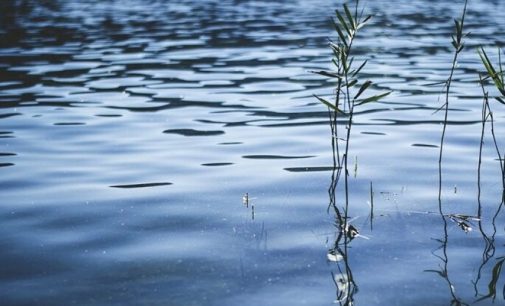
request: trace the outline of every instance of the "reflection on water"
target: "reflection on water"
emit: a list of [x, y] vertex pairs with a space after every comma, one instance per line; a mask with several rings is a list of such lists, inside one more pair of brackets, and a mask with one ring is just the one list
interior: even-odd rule
[[[332, 162], [327, 112], [312, 96], [330, 94], [334, 85], [309, 71], [328, 68], [327, 38], [334, 34], [329, 19], [336, 5], [327, 1], [180, 0], [66, 1], [16, 0], [0, 2], [0, 224], [0, 288], [5, 305], [129, 305], [138, 304], [199, 305], [327, 305], [333, 301], [358, 305], [448, 305], [453, 295], [466, 304], [486, 305], [503, 303], [503, 259], [505, 238], [500, 171], [490, 137], [485, 140], [482, 153], [481, 194], [477, 205], [476, 167], [478, 163], [482, 97], [476, 74], [482, 67], [474, 47], [502, 45], [505, 6], [501, 1], [470, 1], [467, 22], [469, 35], [452, 88], [451, 114], [444, 151], [443, 223], [437, 213], [437, 148], [441, 121], [439, 95], [441, 87], [427, 85], [445, 80], [450, 63], [450, 36], [453, 16], [459, 15], [460, 3], [425, 0], [367, 2], [367, 11], [376, 15], [356, 45], [357, 59], [371, 56], [365, 76], [381, 86], [370, 91], [394, 90], [394, 94], [372, 107], [364, 106], [355, 116], [352, 156], [358, 167], [351, 179], [352, 224], [361, 237], [349, 238], [350, 227], [334, 226], [335, 218], [326, 212], [328, 176], [338, 175], [339, 167]], [[505, 129], [503, 108], [493, 107], [496, 132]], [[372, 228], [370, 223], [370, 180], [375, 192]], [[432, 256], [431, 251], [445, 241], [445, 255]], [[444, 278], [424, 270], [446, 271], [451, 284]], [[247, 208], [239, 200], [246, 192], [252, 197]], [[482, 221], [460, 220], [456, 216], [476, 216]], [[461, 221], [474, 231], [463, 232]]]

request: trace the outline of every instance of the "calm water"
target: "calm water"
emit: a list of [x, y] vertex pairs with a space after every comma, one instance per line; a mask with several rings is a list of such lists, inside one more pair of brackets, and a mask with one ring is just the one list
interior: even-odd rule
[[[308, 71], [327, 68], [330, 58], [326, 40], [334, 35], [328, 19], [341, 2], [317, 0], [273, 1], [207, 0], [25, 1], [7, 0], [0, 3], [0, 298], [2, 305], [332, 305], [337, 298], [334, 280], [343, 264], [326, 260], [337, 233], [332, 216], [326, 212], [331, 173], [330, 133], [325, 110], [311, 94], [331, 95], [332, 84]], [[348, 249], [348, 265], [358, 289], [353, 298], [355, 305], [450, 305], [454, 298], [471, 305], [504, 305], [505, 273], [498, 270], [505, 255], [505, 209], [500, 210], [501, 186], [499, 167], [488, 130], [483, 154], [481, 201], [477, 198], [477, 164], [480, 132], [481, 98], [476, 71], [483, 71], [474, 47], [484, 44], [495, 59], [494, 47], [505, 42], [505, 2], [470, 0], [467, 24], [471, 35], [461, 56], [453, 87], [444, 159], [443, 209], [446, 214], [477, 215], [480, 206], [482, 222], [472, 221], [473, 231], [466, 233], [449, 218], [446, 227], [438, 211], [438, 147], [443, 113], [434, 111], [442, 105], [441, 87], [426, 85], [446, 80], [450, 69], [452, 18], [460, 15], [463, 1], [368, 1], [366, 10], [376, 16], [356, 43], [357, 55], [371, 58], [363, 74], [380, 85], [374, 89], [395, 91], [382, 102], [364, 107], [355, 118], [351, 148], [353, 166], [350, 213], [353, 223], [364, 237], [354, 239]], [[499, 142], [505, 130], [505, 107], [493, 103]], [[370, 218], [369, 185], [372, 180], [375, 192], [373, 224]], [[243, 194], [250, 194], [249, 208], [242, 205]], [[494, 299], [491, 295], [493, 279], [498, 278]]]

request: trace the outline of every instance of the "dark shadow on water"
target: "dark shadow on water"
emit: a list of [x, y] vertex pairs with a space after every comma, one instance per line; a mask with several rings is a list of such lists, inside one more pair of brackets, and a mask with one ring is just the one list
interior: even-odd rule
[[163, 131], [163, 133], [170, 134], [175, 134], [179, 135], [192, 137], [193, 136], [210, 136], [221, 135], [225, 133], [224, 131], [218, 130], [205, 130], [185, 129], [169, 129], [171, 130], [167, 130]]
[[315, 172], [332, 171], [336, 168], [333, 167], [322, 166], [318, 167], [293, 167], [285, 168], [283, 169], [289, 172]]
[[10, 153], [0, 152], [0, 157], [7, 156], [15, 156], [18, 154], [12, 153]]
[[437, 145], [427, 144], [415, 143], [410, 146], [417, 147], [433, 148], [439, 148], [439, 146]]
[[171, 185], [174, 183], [166, 182], [158, 182], [154, 183], [146, 183], [134, 184], [116, 185], [109, 186], [112, 188], [123, 188], [127, 189], [136, 188], [145, 188], [149, 187], [166, 186]]
[[229, 166], [234, 164], [235, 163], [227, 162], [222, 162], [220, 163], [205, 163], [200, 165], [210, 167]]
[[245, 155], [241, 157], [247, 159], [303, 159], [315, 157], [316, 156], [311, 155], [305, 156], [293, 156], [273, 155]]

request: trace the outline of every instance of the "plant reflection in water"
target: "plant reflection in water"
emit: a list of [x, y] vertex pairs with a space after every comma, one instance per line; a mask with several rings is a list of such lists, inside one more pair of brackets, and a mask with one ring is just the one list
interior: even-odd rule
[[354, 220], [346, 220], [344, 216], [346, 213], [341, 212], [336, 203], [336, 191], [338, 176], [338, 170], [336, 166], [332, 171], [331, 182], [328, 190], [329, 200], [329, 207], [333, 208], [335, 216], [335, 239], [332, 246], [327, 252], [327, 259], [332, 266], [331, 276], [336, 290], [336, 296], [335, 303], [342, 305], [353, 305], [354, 300], [354, 296], [358, 291], [358, 287], [355, 281], [349, 262], [349, 245], [355, 238], [360, 237], [367, 239], [367, 237], [360, 235], [358, 229], [350, 223]]
[[[497, 290], [498, 282], [503, 279], [505, 275], [501, 275], [502, 266], [505, 261], [505, 256], [497, 257], [496, 254], [496, 246], [495, 246], [497, 230], [496, 222], [503, 206], [503, 202], [501, 202], [492, 219], [491, 226], [492, 230], [489, 236], [486, 232], [482, 222], [479, 222], [479, 226], [478, 228], [484, 242], [484, 246], [482, 254], [482, 261], [478, 269], [477, 276], [472, 282], [474, 286], [475, 296], [478, 299], [474, 302], [479, 302], [485, 300], [490, 299], [494, 302], [497, 296]], [[488, 275], [482, 275], [488, 273], [489, 270], [491, 275], [487, 287], [487, 293], [483, 293], [483, 291], [480, 287], [480, 283], [486, 282], [483, 279]], [[481, 213], [481, 201], [479, 196], [478, 204], [479, 216]], [[502, 298], [505, 299], [505, 283], [503, 286]], [[480, 181], [479, 183], [479, 191], [480, 189]]]
[[[501, 202], [493, 215], [491, 225], [491, 233], [487, 234], [483, 223], [479, 222], [478, 229], [484, 241], [484, 248], [482, 254], [482, 261], [478, 269], [477, 275], [473, 283], [475, 293], [476, 303], [491, 298], [494, 303], [497, 295], [497, 286], [500, 279], [502, 267], [505, 260], [505, 256], [496, 257], [496, 248], [495, 243], [496, 241], [497, 227], [496, 223], [504, 205], [505, 189], [502, 192], [502, 197]], [[481, 181], [482, 154], [485, 137], [486, 123], [490, 121], [492, 139], [499, 159], [502, 176], [502, 184], [504, 184], [504, 164], [498, 146], [494, 131], [494, 121], [493, 114], [490, 108], [489, 99], [489, 95], [485, 88], [484, 82], [484, 78], [480, 75], [480, 84], [482, 89], [483, 95], [482, 124], [477, 174], [478, 206], [478, 218], [481, 219], [483, 214], [481, 196], [482, 194]], [[482, 294], [479, 286], [484, 276], [486, 270], [491, 270], [491, 276], [487, 287], [487, 294]], [[505, 283], [502, 292], [503, 299], [505, 299]], [[491, 65], [488, 61], [486, 67]], [[481, 53], [485, 54], [482, 49]], [[484, 60], [487, 56], [483, 57]]]

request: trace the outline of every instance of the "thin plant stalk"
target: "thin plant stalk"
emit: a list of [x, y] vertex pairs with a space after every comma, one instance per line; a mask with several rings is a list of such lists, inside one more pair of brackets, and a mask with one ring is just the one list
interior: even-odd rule
[[[323, 98], [316, 96], [318, 100], [327, 106], [332, 114], [330, 114], [330, 123], [332, 134], [333, 165], [339, 168], [336, 173], [335, 183], [329, 188], [336, 188], [342, 171], [344, 174], [344, 206], [343, 217], [338, 211], [338, 206], [333, 207], [337, 215], [342, 216], [339, 221], [341, 222], [344, 229], [348, 227], [347, 223], [349, 208], [349, 166], [348, 159], [350, 148], [351, 133], [355, 110], [355, 107], [364, 104], [377, 101], [386, 96], [391, 92], [388, 92], [366, 98], [359, 98], [372, 84], [372, 81], [359, 82], [358, 74], [366, 64], [366, 60], [357, 68], [353, 67], [354, 58], [352, 55], [353, 44], [357, 34], [358, 30], [362, 27], [370, 20], [371, 16], [362, 19], [362, 12], [358, 13], [359, 1], [356, 1], [356, 6], [353, 15], [345, 3], [343, 6], [343, 12], [336, 11], [336, 19], [332, 21], [338, 36], [337, 42], [330, 42], [330, 47], [334, 55], [332, 62], [337, 70], [331, 71], [316, 71], [315, 73], [331, 78], [336, 79], [336, 84], [335, 101], [332, 103]], [[341, 115], [346, 118], [345, 129], [345, 146], [341, 155], [339, 144], [338, 128], [338, 122], [337, 118]]]
[[483, 99], [482, 114], [481, 118], [482, 122], [479, 150], [478, 165], [477, 176], [478, 198], [478, 203], [479, 203], [477, 215], [480, 220], [482, 214], [481, 209], [481, 176], [482, 156], [484, 140], [485, 131], [486, 123], [489, 117], [489, 98], [488, 92], [485, 91], [482, 75], [479, 74], [479, 79], [484, 98]]
[[[477, 176], [477, 184], [478, 192], [477, 203], [478, 201], [477, 218], [482, 221], [481, 187], [481, 176], [482, 156], [484, 141], [486, 123], [492, 116], [489, 105], [489, 94], [485, 89], [483, 76], [479, 74], [479, 80], [483, 95], [482, 118], [482, 123], [480, 140]], [[496, 230], [496, 219], [502, 205], [500, 205], [493, 219], [492, 225], [493, 227], [493, 232], [490, 237], [485, 232], [481, 221], [479, 221], [478, 227], [484, 241], [485, 246], [482, 255], [482, 262], [477, 272], [476, 279], [472, 282], [474, 286], [475, 296], [476, 298], [479, 294], [478, 285], [482, 276], [482, 271], [484, 267], [495, 254], [495, 246], [494, 246]]]
[[[502, 50], [498, 49], [498, 68], [497, 70], [491, 62], [484, 49], [481, 47], [478, 51], [480, 57], [485, 68], [487, 73], [487, 77], [490, 78], [501, 95], [493, 98], [500, 103], [505, 105], [505, 84], [503, 67], [501, 59], [501, 51]], [[491, 132], [499, 162], [501, 172], [502, 186], [502, 206], [505, 202], [505, 155], [501, 154], [495, 133], [493, 113], [490, 108], [488, 103], [489, 115], [489, 119], [491, 127]]]
[[464, 35], [463, 33], [464, 21], [467, 8], [467, 0], [465, 2], [462, 15], [461, 20], [454, 20], [455, 24], [455, 33], [452, 37], [452, 44], [454, 48], [454, 53], [450, 73], [445, 85], [445, 102], [443, 106], [444, 110], [444, 118], [442, 132], [440, 142], [440, 147], [438, 165], [439, 182], [438, 189], [438, 206], [440, 217], [442, 218], [444, 235], [443, 238], [438, 240], [441, 244], [442, 255], [433, 254], [442, 261], [441, 270], [425, 270], [428, 272], [435, 272], [445, 279], [448, 285], [452, 298], [451, 305], [467, 305], [456, 296], [454, 287], [451, 282], [448, 271], [448, 259], [447, 249], [449, 240], [448, 231], [448, 224], [446, 216], [443, 211], [442, 202], [442, 172], [443, 150], [448, 119], [450, 91], [454, 74], [457, 64], [458, 57], [464, 47], [463, 40]]
[[[460, 21], [454, 19], [455, 25], [455, 33], [452, 37], [452, 44], [454, 48], [453, 58], [450, 73], [446, 83], [444, 111], [444, 116], [443, 127], [440, 142], [439, 161], [438, 159], [439, 169], [439, 195], [438, 193], [439, 200], [441, 199], [442, 185], [442, 168], [443, 150], [446, 131], [447, 127], [449, 108], [449, 101], [450, 91], [453, 79], [454, 74], [457, 64], [458, 57], [464, 47], [463, 40], [464, 35], [463, 32], [465, 18], [467, 7], [467, 0], [465, 0], [462, 16]], [[443, 216], [441, 204], [439, 205], [440, 212]]]

